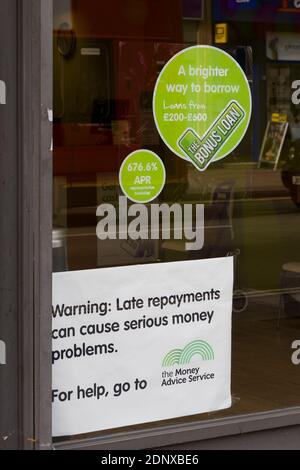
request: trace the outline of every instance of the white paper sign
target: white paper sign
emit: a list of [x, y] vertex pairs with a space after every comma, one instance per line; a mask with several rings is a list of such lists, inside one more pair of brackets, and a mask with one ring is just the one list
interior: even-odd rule
[[233, 280], [233, 258], [207, 260], [104, 269], [53, 274], [53, 392], [53, 436], [63, 436], [80, 434], [204, 413], [231, 407], [231, 323]]

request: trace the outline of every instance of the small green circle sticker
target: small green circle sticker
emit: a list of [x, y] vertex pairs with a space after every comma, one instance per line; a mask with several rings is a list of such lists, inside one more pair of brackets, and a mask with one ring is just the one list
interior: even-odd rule
[[166, 64], [158, 78], [154, 92], [153, 105], [154, 117], [158, 131], [166, 145], [177, 155], [192, 162], [199, 171], [204, 171], [210, 164], [227, 156], [239, 145], [247, 130], [250, 122], [252, 109], [252, 101], [251, 92], [247, 78], [239, 64], [227, 53], [222, 50], [212, 46], [193, 46], [178, 53]]
[[139, 150], [132, 153], [126, 158], [121, 167], [119, 177], [120, 185], [124, 194], [133, 202], [138, 203], [147, 203], [152, 201], [159, 196], [164, 187], [166, 179], [166, 173], [164, 165], [160, 157], [153, 152], [148, 150]]

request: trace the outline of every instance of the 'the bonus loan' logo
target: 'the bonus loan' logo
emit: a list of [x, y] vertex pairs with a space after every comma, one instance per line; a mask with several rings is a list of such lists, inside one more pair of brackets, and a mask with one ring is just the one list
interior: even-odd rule
[[211, 346], [207, 342], [200, 340], [195, 340], [182, 349], [175, 349], [169, 352], [164, 358], [162, 366], [165, 367], [171, 367], [177, 365], [186, 365], [190, 363], [194, 356], [199, 356], [204, 361], [209, 361], [214, 360], [214, 352]]

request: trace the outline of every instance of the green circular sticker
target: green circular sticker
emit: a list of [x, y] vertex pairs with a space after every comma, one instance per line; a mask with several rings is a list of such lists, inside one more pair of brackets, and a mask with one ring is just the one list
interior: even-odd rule
[[252, 109], [252, 100], [251, 93], [247, 78], [238, 63], [228, 54], [222, 50], [212, 46], [193, 46], [178, 53], [167, 63], [160, 74], [155, 87], [153, 103], [154, 116], [157, 128], [165, 144], [177, 155], [192, 162], [199, 171], [204, 171], [208, 165], [229, 155], [239, 144], [247, 131], [250, 121]]
[[138, 203], [147, 203], [152, 201], [159, 196], [164, 187], [166, 179], [166, 173], [164, 165], [158, 155], [148, 150], [139, 150], [132, 153], [126, 158], [121, 167], [119, 178], [121, 187], [124, 194], [132, 201]]

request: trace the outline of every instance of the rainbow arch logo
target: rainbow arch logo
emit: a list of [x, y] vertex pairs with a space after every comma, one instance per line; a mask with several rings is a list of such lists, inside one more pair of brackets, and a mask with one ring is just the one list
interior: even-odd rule
[[171, 367], [177, 365], [185, 365], [190, 364], [193, 357], [199, 355], [203, 361], [210, 361], [215, 359], [214, 352], [211, 346], [207, 342], [200, 340], [195, 340], [182, 349], [175, 349], [169, 352], [165, 357], [163, 361], [162, 367]]

